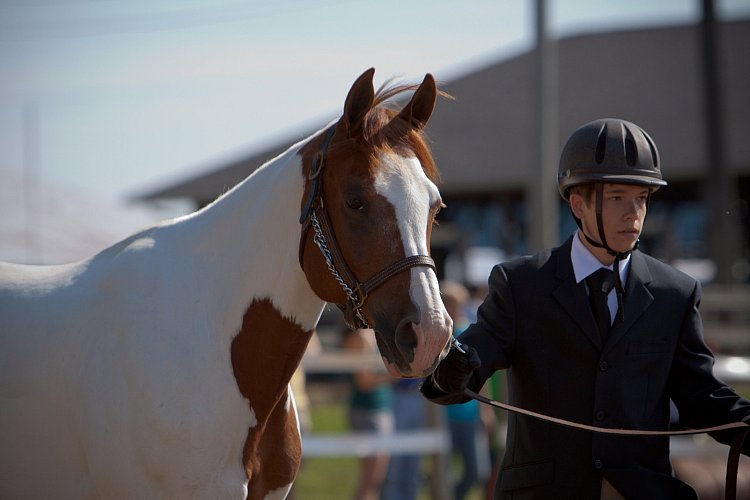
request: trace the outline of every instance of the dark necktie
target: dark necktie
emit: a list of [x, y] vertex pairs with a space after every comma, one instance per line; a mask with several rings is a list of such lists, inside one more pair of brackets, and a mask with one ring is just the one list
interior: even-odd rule
[[611, 318], [609, 308], [607, 302], [607, 296], [614, 286], [614, 272], [605, 268], [600, 268], [586, 278], [586, 282], [589, 289], [589, 302], [603, 342], [605, 341], [611, 326]]

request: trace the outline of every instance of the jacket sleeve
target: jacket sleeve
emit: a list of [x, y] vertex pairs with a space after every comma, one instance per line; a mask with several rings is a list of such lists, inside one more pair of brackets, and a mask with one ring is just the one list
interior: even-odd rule
[[[460, 336], [461, 342], [470, 345], [476, 349], [481, 360], [481, 366], [474, 373], [467, 387], [475, 392], [479, 392], [486, 381], [496, 370], [509, 367], [512, 355], [513, 335], [515, 328], [515, 314], [510, 284], [505, 269], [500, 265], [496, 265], [493, 269], [488, 280], [488, 295], [478, 309], [476, 322], [468, 327]], [[441, 404], [453, 404], [466, 402], [469, 398], [465, 396], [453, 397], [444, 394], [432, 384], [431, 377], [427, 377], [421, 389], [424, 396], [431, 401]]]
[[[690, 298], [681, 330], [670, 379], [671, 389], [670, 394], [679, 411], [681, 424], [693, 428], [710, 426], [739, 421], [750, 422], [750, 402], [740, 396], [730, 387], [713, 375], [714, 356], [704, 342], [702, 323], [699, 308], [701, 293], [700, 285], [696, 282]], [[730, 444], [733, 435], [731, 431], [712, 434], [712, 437], [725, 444]], [[750, 454], [750, 442], [746, 442], [742, 453]]]

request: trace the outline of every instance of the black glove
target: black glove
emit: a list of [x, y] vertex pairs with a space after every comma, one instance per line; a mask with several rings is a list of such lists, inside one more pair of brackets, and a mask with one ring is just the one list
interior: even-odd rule
[[[467, 386], [475, 369], [481, 366], [481, 361], [476, 350], [470, 346], [465, 344], [460, 344], [460, 349], [453, 343], [447, 355], [436, 368], [431, 376], [433, 385], [440, 391], [449, 395], [458, 395], [463, 394], [464, 390]], [[461, 349], [466, 352], [461, 352]]]

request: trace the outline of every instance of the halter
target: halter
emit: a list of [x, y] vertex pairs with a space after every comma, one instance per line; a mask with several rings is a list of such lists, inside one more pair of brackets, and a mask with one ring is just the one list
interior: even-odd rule
[[299, 250], [300, 265], [302, 265], [304, 248], [308, 230], [313, 227], [313, 240], [323, 256], [330, 273], [343, 290], [347, 298], [345, 306], [336, 304], [344, 313], [345, 321], [350, 328], [372, 328], [367, 321], [363, 310], [364, 304], [370, 293], [395, 275], [416, 266], [426, 266], [435, 269], [435, 264], [432, 258], [426, 255], [415, 255], [404, 258], [390, 265], [363, 282], [359, 281], [346, 263], [335, 236], [330, 218], [324, 205], [322, 188], [323, 172], [327, 150], [335, 131], [335, 124], [326, 131], [321, 148], [314, 157], [308, 179], [311, 185], [299, 219], [303, 227]]

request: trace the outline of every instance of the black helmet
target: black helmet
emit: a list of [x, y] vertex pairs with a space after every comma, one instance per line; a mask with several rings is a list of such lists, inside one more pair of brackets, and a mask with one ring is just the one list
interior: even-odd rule
[[565, 145], [561, 155], [558, 173], [558, 185], [559, 191], [564, 200], [568, 201], [568, 190], [574, 185], [592, 182], [599, 182], [646, 185], [656, 189], [667, 184], [661, 176], [658, 151], [653, 141], [643, 129], [633, 123], [619, 119], [599, 119], [583, 125], [572, 134]]

